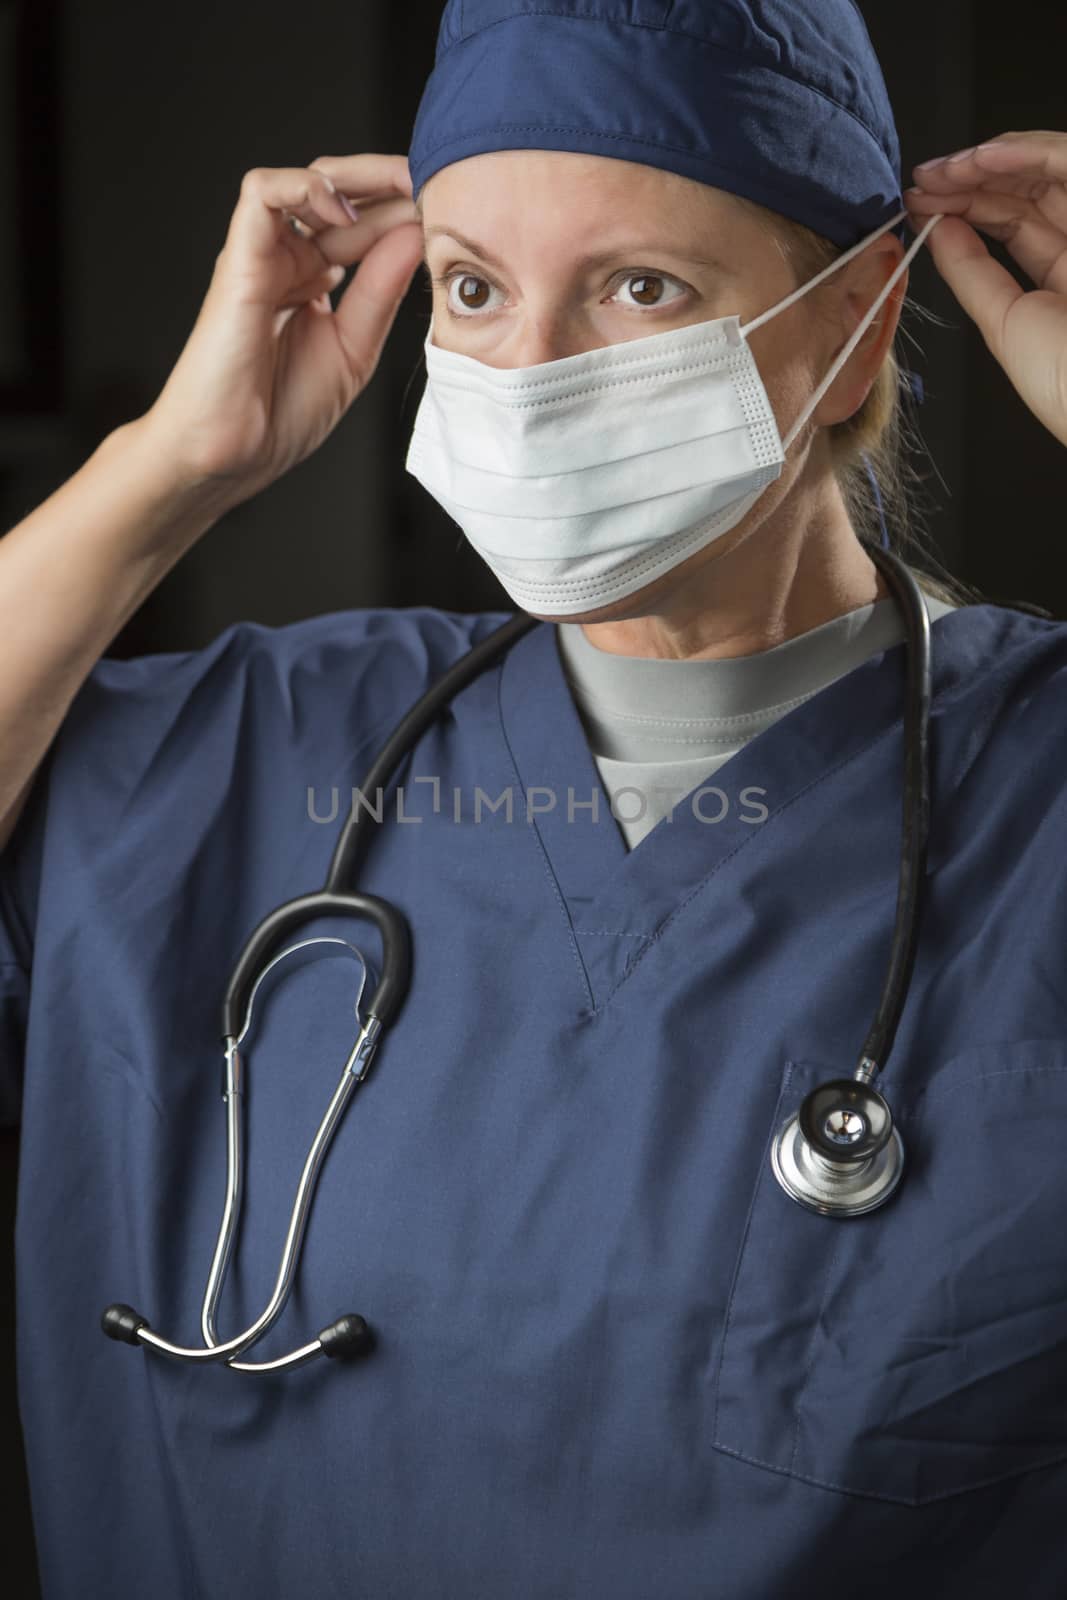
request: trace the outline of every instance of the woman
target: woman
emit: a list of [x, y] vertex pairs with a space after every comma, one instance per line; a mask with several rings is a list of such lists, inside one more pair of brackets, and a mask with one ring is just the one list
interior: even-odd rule
[[[125, 1581], [165, 1595], [803, 1597], [828, 1581], [845, 1593], [1061, 1596], [1067, 1579], [1058, 1515], [1067, 1470], [1060, 1128], [1067, 1097], [1063, 746], [1067, 630], [1016, 610], [932, 598], [931, 831], [912, 986], [881, 1078], [908, 1160], [890, 1203], [851, 1219], [796, 1205], [770, 1169], [771, 1140], [816, 1084], [851, 1072], [878, 999], [894, 925], [904, 752], [905, 624], [848, 512], [831, 448], [884, 381], [905, 284], [892, 118], [866, 33], [850, 4], [589, 6], [448, 5], [410, 159], [362, 154], [247, 174], [197, 326], [154, 407], [107, 438], [81, 470], [0, 544], [5, 1092], [23, 1125], [19, 1222], [20, 1392], [45, 1596], [97, 1595]], [[357, 887], [400, 908], [415, 940], [410, 989], [323, 1167], [295, 1287], [281, 1321], [245, 1358], [268, 1362], [353, 1310], [375, 1331], [359, 1359], [255, 1376], [126, 1350], [100, 1337], [101, 1308], [125, 1300], [177, 1342], [192, 1345], [222, 1197], [219, 1112], [208, 1090], [226, 974], [262, 916], [323, 882], [347, 804], [401, 714], [504, 616], [348, 610], [275, 630], [244, 623], [202, 650], [113, 662], [100, 653], [152, 586], [217, 519], [314, 451], [368, 383], [425, 241], [434, 290], [428, 385], [408, 462], [539, 621], [432, 721], [388, 788]], [[1067, 133], [1019, 132], [917, 172], [906, 210], [946, 279], [1038, 420], [1067, 445]], [[303, 1156], [353, 1038], [351, 958], [279, 967], [256, 1002], [242, 1233], [211, 1341], [245, 1330], [268, 1298]], [[801, 226], [842, 266], [817, 284], [790, 263]], [[374, 929], [320, 916], [301, 933], [352, 939], [379, 965]], [[1023, 291], [990, 257], [980, 234], [1002, 238], [1037, 287]], [[648, 356], [652, 399], [628, 408], [617, 396]], [[721, 413], [683, 387], [693, 350]], [[360, 270], [335, 308], [328, 292], [355, 261]], [[797, 293], [748, 338], [738, 330]]]

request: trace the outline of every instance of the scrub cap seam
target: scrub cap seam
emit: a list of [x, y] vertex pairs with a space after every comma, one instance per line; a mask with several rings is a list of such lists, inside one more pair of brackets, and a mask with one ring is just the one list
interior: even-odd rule
[[[631, 146], [638, 145], [691, 157], [695, 154], [702, 157], [714, 157], [715, 151], [676, 145], [664, 140], [652, 139], [634, 134], [623, 134], [595, 128], [541, 123], [513, 124], [493, 123], [465, 131], [461, 136], [442, 141], [424, 154], [419, 161], [419, 166], [424, 167], [440, 154], [455, 145], [462, 145], [485, 134], [508, 133], [541, 133], [591, 135]], [[738, 175], [738, 171], [714, 160], [710, 165], [716, 174], [735, 180]], [[887, 155], [881, 142], [872, 135], [882, 155]], [[751, 174], [744, 172], [739, 175], [746, 178]]]
[[[855, 111], [844, 105], [809, 79], [784, 69], [779, 63], [759, 59], [754, 63], [812, 92], [857, 123], [874, 141], [889, 159], [881, 138]], [[438, 58], [441, 62], [456, 48], [470, 39], [484, 35], [493, 29], [532, 16], [553, 16], [566, 22], [601, 24], [601, 18], [576, 16], [545, 7], [502, 18], [454, 39]], [[628, 20], [624, 26], [671, 34], [692, 44], [752, 63], [753, 55], [701, 37], [675, 27]], [[561, 131], [591, 131], [566, 129]], [[663, 148], [678, 148], [664, 144]]]

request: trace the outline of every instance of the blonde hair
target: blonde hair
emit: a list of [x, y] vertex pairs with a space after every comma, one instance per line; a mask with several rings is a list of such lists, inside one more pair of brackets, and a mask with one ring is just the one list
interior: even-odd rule
[[[910, 458], [912, 451], [921, 456], [926, 446], [905, 409], [904, 397], [911, 394], [894, 345], [887, 354], [865, 400], [851, 417], [828, 428], [831, 460], [850, 520], [861, 543], [879, 545], [882, 539], [878, 500], [864, 461], [865, 455], [876, 478], [891, 549], [903, 558], [926, 592], [954, 606], [985, 602], [981, 592], [949, 573], [927, 542], [927, 533], [913, 491], [922, 481]], [[801, 224], [739, 196], [733, 196], [771, 235], [795, 273], [798, 288], [839, 257], [841, 250], [836, 244]], [[938, 320], [906, 296], [902, 314], [911, 309]], [[895, 341], [901, 340], [902, 329], [899, 325]]]

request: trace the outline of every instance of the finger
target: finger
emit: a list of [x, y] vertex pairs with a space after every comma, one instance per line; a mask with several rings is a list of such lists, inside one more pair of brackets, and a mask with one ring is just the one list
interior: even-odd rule
[[918, 215], [926, 216], [938, 211], [958, 214], [978, 196], [989, 194], [1013, 202], [1017, 216], [1034, 215], [1067, 237], [1067, 185], [1041, 183], [1023, 187], [999, 176], [989, 178], [979, 187], [948, 184], [939, 192], [917, 186], [906, 191], [905, 204]]
[[927, 246], [939, 271], [951, 288], [962, 306], [977, 325], [988, 347], [1001, 365], [1005, 365], [1004, 352], [1004, 326], [1012, 306], [1026, 293], [1007, 270], [995, 261], [975, 230], [958, 217], [948, 217], [934, 226], [927, 238]]
[[333, 265], [325, 271], [321, 271], [289, 292], [284, 300], [279, 304], [278, 309], [283, 310], [304, 305], [325, 296], [328, 301], [329, 293], [343, 280], [345, 269], [340, 265]]
[[321, 268], [323, 260], [348, 266], [362, 259], [374, 243], [391, 229], [410, 222], [419, 222], [413, 203], [408, 197], [397, 197], [363, 209], [358, 222], [342, 227], [329, 227], [314, 235], [308, 243], [313, 245], [317, 256], [317, 269]]
[[301, 204], [281, 207], [280, 216], [291, 225], [294, 219], [299, 223], [299, 231], [304, 237], [313, 238], [318, 231], [325, 227], [344, 226], [349, 225], [356, 219], [350, 212], [351, 201], [346, 205], [347, 197], [342, 198], [332, 181], [323, 174], [315, 174], [308, 182], [306, 199]]
[[321, 156], [308, 165], [319, 170], [329, 177], [340, 191], [350, 198], [359, 195], [403, 194], [411, 198], [413, 193], [412, 182], [407, 157], [398, 155], [363, 153], [344, 157]]
[[955, 193], [937, 197], [909, 191], [905, 198], [910, 212], [919, 220], [937, 212], [958, 217], [1004, 244], [1014, 259], [1040, 288], [1067, 294], [1067, 231], [1053, 224], [1035, 204], [997, 191], [981, 189], [968, 193]]
[[929, 167], [915, 167], [914, 174], [917, 186], [927, 193], [936, 196], [957, 192], [971, 192], [981, 187], [990, 187], [1005, 192], [1013, 192], [1025, 198], [1032, 198], [1048, 189], [1048, 181], [1025, 174], [995, 173], [982, 166], [974, 155], [952, 158]]
[[333, 313], [331, 294], [344, 278], [344, 268], [336, 265], [300, 286], [299, 291], [293, 291], [282, 304], [271, 312], [271, 326], [275, 340], [295, 314], [306, 307], [317, 313]]
[[401, 300], [409, 287], [412, 275], [422, 256], [422, 227], [417, 222], [388, 230], [370, 249], [334, 311], [336, 329], [360, 388], [364, 388], [374, 371]]
[[1044, 192], [1050, 184], [1057, 188], [1067, 179], [1067, 133], [1037, 133], [1021, 135], [1008, 135], [965, 153], [913, 168], [915, 183], [930, 192], [941, 193], [957, 187], [972, 187], [992, 181], [998, 188], [1017, 191], [1034, 197]]
[[306, 307], [309, 311], [317, 315], [328, 314], [333, 315], [333, 307], [329, 292], [324, 293], [307, 302]]
[[[991, 171], [985, 159], [985, 153], [981, 148], [970, 155], [942, 162], [931, 167], [914, 168], [917, 190], [942, 199], [960, 193], [975, 193], [979, 188], [1017, 195], [1021, 201], [1030, 201], [1047, 220], [1067, 234], [1067, 183], [1051, 180], [1035, 171], [1028, 155], [1023, 166], [1016, 171]], [[1005, 135], [1004, 139], [1020, 150], [1032, 152], [1035, 135]], [[1013, 165], [1018, 168], [1021, 157], [1009, 156], [1000, 166]], [[1067, 135], [1049, 135], [1054, 140], [1067, 141]], [[908, 203], [917, 198], [914, 191], [908, 191]]]
[[981, 170], [1067, 183], [1067, 133], [1051, 130], [1036, 131], [1007, 134], [976, 148], [974, 160]]
[[[349, 226], [349, 219], [333, 184], [326, 174], [303, 168], [254, 168], [245, 173], [227, 236], [226, 247], [233, 245], [237, 253], [255, 261], [273, 258], [276, 251], [283, 211], [291, 213], [313, 229], [329, 226]], [[297, 247], [304, 243], [286, 229], [285, 238]]]

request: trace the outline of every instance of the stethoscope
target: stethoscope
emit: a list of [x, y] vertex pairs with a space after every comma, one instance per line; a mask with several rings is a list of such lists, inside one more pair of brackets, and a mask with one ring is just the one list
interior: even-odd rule
[[[223, 1362], [241, 1372], [275, 1372], [304, 1364], [319, 1355], [353, 1359], [370, 1353], [377, 1340], [359, 1314], [342, 1315], [310, 1342], [270, 1361], [254, 1362], [235, 1359], [266, 1334], [282, 1312], [292, 1287], [312, 1197], [323, 1160], [354, 1089], [364, 1081], [383, 1032], [396, 1015], [410, 985], [411, 950], [409, 928], [400, 911], [379, 897], [346, 890], [369, 837], [368, 809], [352, 807], [338, 841], [323, 891], [294, 898], [272, 911], [257, 925], [240, 955], [226, 991], [222, 1014], [223, 1092], [227, 1123], [227, 1178], [223, 1214], [200, 1313], [203, 1347], [182, 1347], [165, 1339], [133, 1308], [117, 1303], [104, 1310], [101, 1326], [110, 1337], [187, 1362]], [[266, 975], [287, 958], [322, 943], [355, 958], [361, 969], [355, 1009], [359, 1032], [308, 1153], [299, 1181], [274, 1288], [264, 1311], [242, 1334], [220, 1342], [215, 1318], [234, 1243], [242, 1196], [242, 1103], [244, 1070], [239, 1049], [250, 1027], [256, 995]], [[889, 1055], [906, 998], [916, 950], [929, 821], [930, 624], [922, 592], [905, 564], [886, 548], [865, 546], [892, 589], [908, 628], [902, 842], [896, 918], [889, 964], [878, 1009], [852, 1077], [835, 1078], [814, 1088], [772, 1139], [771, 1166], [780, 1186], [798, 1204], [828, 1217], [857, 1217], [883, 1205], [898, 1188], [905, 1152], [887, 1102], [872, 1084]], [[448, 670], [403, 717], [370, 769], [360, 792], [375, 794], [444, 706], [539, 621], [523, 612], [484, 639]], [[371, 969], [355, 946], [329, 935], [303, 940], [273, 955], [281, 941], [303, 922], [323, 916], [357, 916], [371, 920], [381, 939], [382, 969], [361, 1021], [360, 1002]]]

